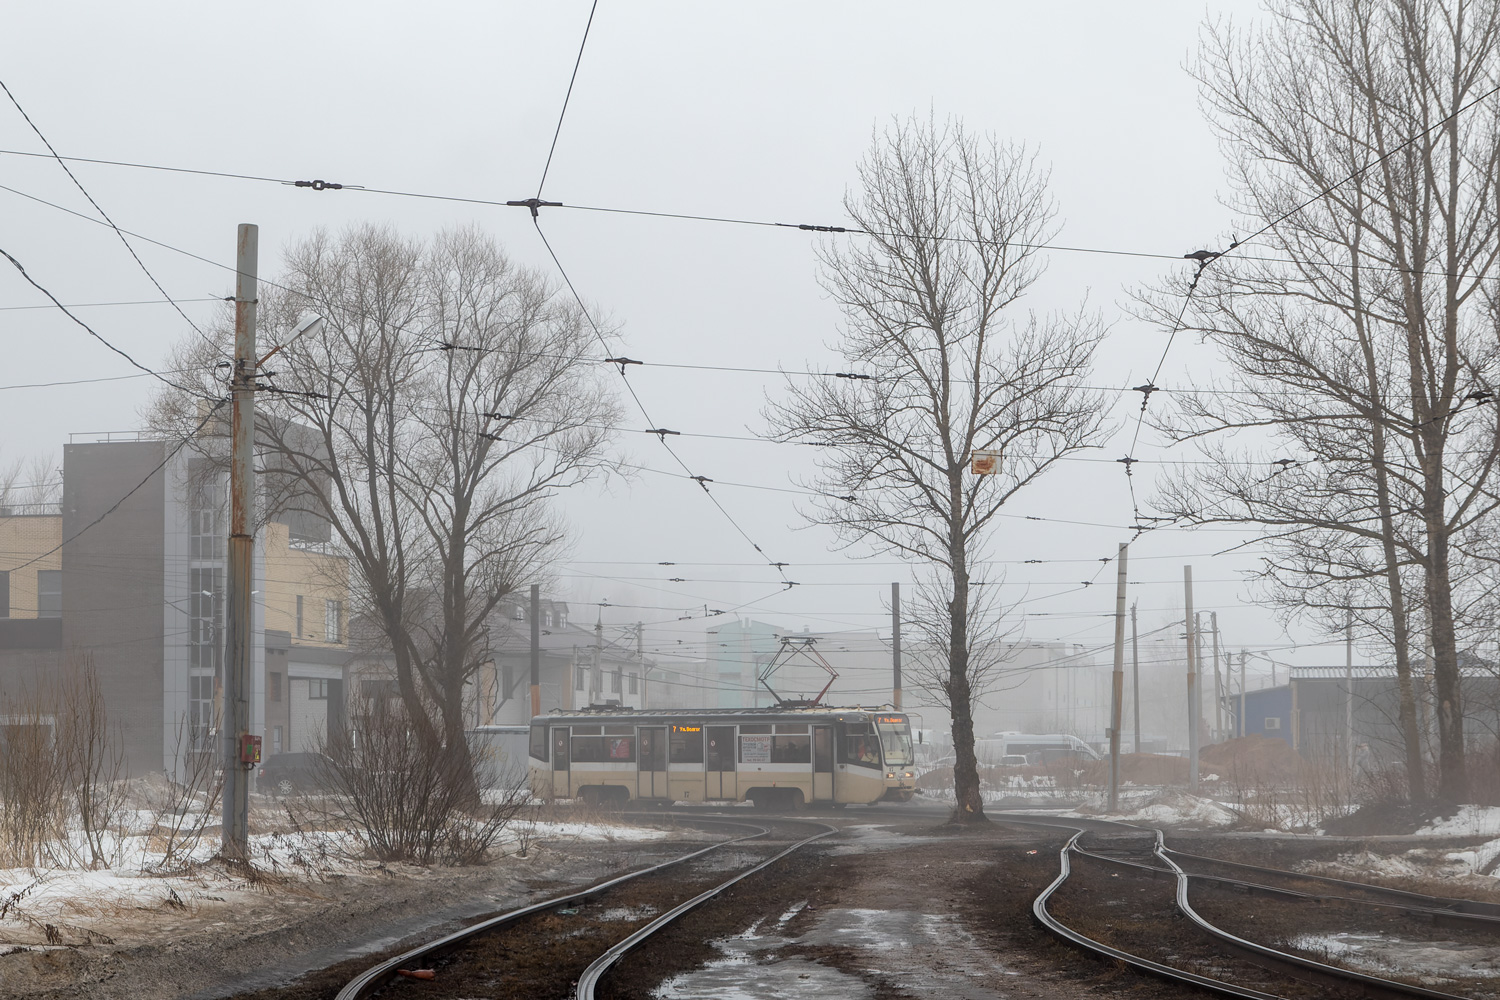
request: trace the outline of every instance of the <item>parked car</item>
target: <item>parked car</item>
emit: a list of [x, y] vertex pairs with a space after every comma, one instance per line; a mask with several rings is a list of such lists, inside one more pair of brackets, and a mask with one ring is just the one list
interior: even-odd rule
[[258, 772], [258, 787], [260, 791], [283, 796], [304, 792], [329, 790], [333, 774], [332, 762], [323, 754], [315, 752], [292, 752], [277, 754], [264, 760]]
[[1008, 754], [1003, 756], [1000, 762], [1000, 766], [1005, 767], [1023, 767], [1028, 765], [1029, 761], [1027, 755], [1021, 754]]

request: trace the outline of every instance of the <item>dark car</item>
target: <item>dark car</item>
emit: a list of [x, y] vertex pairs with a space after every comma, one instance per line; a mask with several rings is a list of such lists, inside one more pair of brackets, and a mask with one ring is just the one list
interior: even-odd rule
[[330, 790], [334, 774], [331, 761], [323, 754], [315, 752], [292, 752], [277, 754], [266, 759], [258, 771], [258, 789], [262, 792], [284, 796], [305, 792]]

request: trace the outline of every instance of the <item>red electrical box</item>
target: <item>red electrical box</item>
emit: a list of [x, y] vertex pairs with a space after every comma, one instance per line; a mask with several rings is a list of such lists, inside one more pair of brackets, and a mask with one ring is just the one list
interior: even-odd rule
[[240, 762], [247, 767], [252, 767], [262, 761], [262, 737], [256, 735], [242, 734], [240, 738]]

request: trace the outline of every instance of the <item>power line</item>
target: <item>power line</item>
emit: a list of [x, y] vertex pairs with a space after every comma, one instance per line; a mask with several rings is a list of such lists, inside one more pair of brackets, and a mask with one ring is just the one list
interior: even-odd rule
[[573, 89], [578, 73], [591, 26], [598, 4], [598, 0], [593, 0], [570, 79], [541, 177], [537, 190], [536, 198], [540, 199], [556, 148]]
[[115, 233], [140, 268], [158, 291], [200, 338], [216, 347], [213, 343], [172, 298], [144, 263], [114, 221], [81, 183], [6, 85], [0, 79], [0, 89], [4, 89], [7, 96], [73, 183]]

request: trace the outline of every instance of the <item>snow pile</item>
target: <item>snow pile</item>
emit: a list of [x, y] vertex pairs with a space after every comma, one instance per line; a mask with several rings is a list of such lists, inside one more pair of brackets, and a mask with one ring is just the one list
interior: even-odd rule
[[1459, 807], [1458, 812], [1450, 817], [1436, 819], [1416, 832], [1420, 835], [1449, 836], [1477, 836], [1500, 837], [1500, 807], [1486, 807], [1466, 804]]
[[1238, 815], [1213, 799], [1175, 792], [1156, 796], [1133, 810], [1114, 817], [1118, 820], [1146, 825], [1183, 828], [1219, 828], [1231, 826], [1239, 821]]

